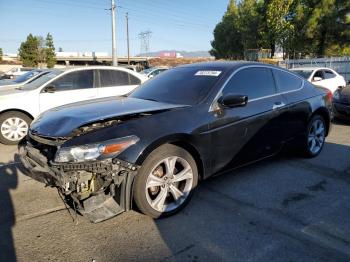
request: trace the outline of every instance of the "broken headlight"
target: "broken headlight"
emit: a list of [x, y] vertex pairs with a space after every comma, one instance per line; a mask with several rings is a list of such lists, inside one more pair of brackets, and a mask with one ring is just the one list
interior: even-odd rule
[[104, 142], [84, 145], [80, 146], [60, 148], [57, 152], [55, 156], [55, 162], [59, 163], [74, 162], [79, 162], [90, 161], [108, 158], [113, 157], [119, 154], [132, 145], [138, 142], [139, 138], [135, 136], [129, 136], [127, 137], [110, 140]]

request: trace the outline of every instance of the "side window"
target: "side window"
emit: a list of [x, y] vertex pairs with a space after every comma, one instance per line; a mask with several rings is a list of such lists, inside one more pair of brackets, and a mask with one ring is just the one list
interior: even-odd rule
[[328, 70], [324, 70], [324, 75], [325, 79], [331, 79], [336, 77], [336, 76], [332, 71]]
[[54, 87], [56, 91], [62, 91], [75, 90], [80, 89], [93, 88], [93, 70], [84, 70], [80, 71], [77, 71], [66, 74], [56, 80], [55, 80], [50, 84], [49, 85]]
[[132, 75], [126, 72], [117, 70], [99, 70], [100, 74], [100, 86], [103, 87], [119, 86], [128, 85], [138, 85], [141, 83], [139, 79]]
[[318, 77], [322, 78], [323, 81], [324, 78], [323, 71], [321, 70], [317, 70], [319, 71], [316, 71], [313, 77], [313, 78]]
[[223, 91], [224, 95], [229, 93], [243, 95], [247, 95], [249, 100], [263, 97], [275, 94], [276, 93], [276, 89], [274, 81], [272, 74], [271, 69], [262, 67], [251, 67], [253, 68], [248, 68], [238, 71], [229, 81]]
[[302, 84], [302, 80], [295, 76], [289, 73], [279, 70], [274, 69], [273, 72], [276, 82], [280, 92], [286, 92], [296, 90], [300, 88]]

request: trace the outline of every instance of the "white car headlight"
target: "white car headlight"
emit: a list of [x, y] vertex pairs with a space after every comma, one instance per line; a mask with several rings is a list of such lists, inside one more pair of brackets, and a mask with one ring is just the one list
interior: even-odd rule
[[119, 154], [132, 145], [138, 142], [139, 138], [135, 136], [129, 136], [127, 137], [110, 140], [104, 142], [73, 147], [60, 148], [57, 152], [55, 156], [55, 162], [59, 163], [76, 162], [80, 162], [103, 159], [110, 157], [114, 157]]
[[333, 99], [337, 100], [341, 99], [340, 98], [339, 90], [336, 90], [333, 94]]

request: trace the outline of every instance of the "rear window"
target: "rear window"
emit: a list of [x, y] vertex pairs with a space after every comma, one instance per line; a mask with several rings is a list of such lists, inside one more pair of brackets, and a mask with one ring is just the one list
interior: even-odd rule
[[178, 68], [171, 69], [160, 74], [155, 78], [149, 80], [143, 84], [130, 95], [131, 97], [168, 103], [193, 105], [198, 103], [206, 96], [213, 86], [217, 83], [224, 73], [224, 69], [220, 68], [211, 69], [206, 68], [202, 69], [197, 67], [180, 67]]
[[302, 84], [302, 80], [299, 78], [295, 76], [290, 73], [279, 70], [275, 70], [275, 68], [273, 71], [277, 86], [278, 86], [280, 92], [287, 92], [296, 90], [300, 88]]

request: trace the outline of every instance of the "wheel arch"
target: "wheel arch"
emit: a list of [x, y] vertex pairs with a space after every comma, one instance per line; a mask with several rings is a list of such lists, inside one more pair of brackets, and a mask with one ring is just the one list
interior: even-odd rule
[[18, 109], [8, 109], [1, 111], [0, 114], [1, 115], [5, 113], [12, 112], [18, 112], [22, 113], [26, 115], [33, 120], [34, 118], [31, 114], [24, 110]]
[[179, 147], [189, 152], [194, 159], [196, 163], [198, 170], [199, 177], [201, 180], [204, 176], [205, 170], [204, 164], [199, 151], [196, 147], [191, 141], [191, 136], [186, 134], [176, 134], [174, 135], [173, 135], [161, 138], [155, 141], [145, 148], [142, 153], [138, 158], [136, 162], [137, 165], [141, 166], [142, 164], [146, 159], [149, 154], [157, 148], [165, 144], [171, 144]]
[[309, 122], [315, 115], [319, 115], [324, 118], [326, 125], [326, 137], [329, 133], [331, 123], [331, 119], [329, 111], [325, 108], [321, 107], [317, 109], [310, 115]]

